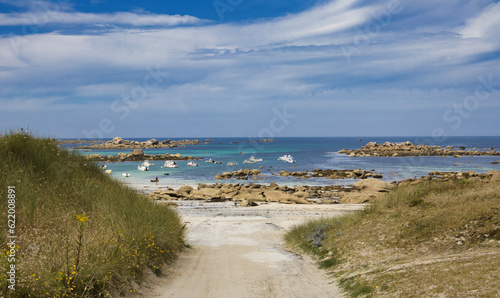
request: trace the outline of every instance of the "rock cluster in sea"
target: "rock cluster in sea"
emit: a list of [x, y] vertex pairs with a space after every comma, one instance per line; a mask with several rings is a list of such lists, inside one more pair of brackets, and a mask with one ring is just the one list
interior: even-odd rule
[[[286, 177], [292, 176], [298, 179], [309, 179], [312, 177], [322, 177], [328, 179], [356, 179], [379, 178], [383, 178], [383, 175], [374, 172], [374, 170], [368, 171], [359, 169], [351, 170], [340, 170], [330, 169], [326, 170], [316, 169], [312, 171], [300, 171], [292, 172], [284, 170], [272, 174], [272, 175]], [[260, 170], [243, 169], [238, 171], [228, 172], [223, 172], [225, 173], [215, 175], [215, 179], [230, 179], [232, 178], [242, 180], [246, 180], [251, 179], [255, 180], [262, 179], [267, 179], [264, 174], [263, 176]]]
[[434, 171], [425, 176], [418, 178], [410, 178], [400, 181], [392, 183], [399, 185], [413, 184], [417, 184], [425, 181], [434, 180], [441, 181], [456, 180], [460, 180], [481, 181], [500, 180], [500, 171], [488, 171], [486, 174], [482, 173], [477, 173], [473, 171], [449, 172], [444, 172]]
[[159, 141], [155, 139], [152, 139], [142, 142], [131, 140], [125, 140], [119, 137], [116, 137], [111, 140], [105, 142], [101, 144], [96, 144], [89, 146], [82, 146], [77, 148], [82, 149], [138, 149], [161, 148], [170, 148], [183, 146], [190, 145], [194, 145], [207, 144], [214, 141], [210, 139], [202, 140], [171, 140], [167, 139], [162, 141]]
[[316, 169], [312, 171], [300, 171], [292, 172], [281, 170], [283, 171], [279, 171], [279, 175], [283, 177], [293, 176], [302, 179], [308, 179], [312, 177], [322, 177], [328, 179], [356, 179], [379, 178], [383, 178], [383, 175], [378, 173], [374, 173], [374, 170], [370, 171], [358, 169], [350, 170], [342, 170], [330, 169], [324, 170], [320, 169]]
[[241, 180], [247, 180], [250, 178], [257, 180], [259, 179], [259, 174], [261, 179], [266, 179], [265, 175], [261, 175], [261, 171], [256, 169], [241, 169], [243, 170], [239, 170], [231, 172], [223, 172], [225, 173], [215, 175], [215, 179], [228, 179], [233, 178]]
[[375, 142], [370, 142], [368, 143], [360, 149], [348, 150], [350, 149], [343, 149], [337, 152], [339, 153], [348, 155], [351, 157], [368, 157], [372, 156], [376, 157], [380, 156], [389, 157], [416, 156], [453, 156], [457, 157], [466, 156], [489, 155], [495, 155], [500, 156], [500, 151], [495, 151], [494, 148], [486, 148], [482, 151], [477, 150], [477, 148], [473, 148], [473, 150], [465, 150], [465, 147], [459, 147], [457, 151], [453, 146], [448, 146], [444, 148], [434, 145], [415, 145], [408, 141], [407, 142], [395, 143], [386, 142], [382, 144], [378, 144]]
[[78, 139], [76, 140], [57, 140], [55, 141], [59, 144], [77, 144], [88, 143], [93, 144], [102, 143], [102, 141], [100, 140], [90, 140]]
[[157, 160], [191, 160], [200, 159], [199, 157], [183, 156], [179, 153], [175, 154], [169, 154], [167, 153], [163, 155], [161, 154], [155, 155], [145, 154], [143, 150], [139, 149], [136, 149], [129, 153], [123, 153], [121, 152], [116, 155], [108, 155], [92, 154], [85, 156], [88, 160], [95, 161], [117, 162], [132, 161]]

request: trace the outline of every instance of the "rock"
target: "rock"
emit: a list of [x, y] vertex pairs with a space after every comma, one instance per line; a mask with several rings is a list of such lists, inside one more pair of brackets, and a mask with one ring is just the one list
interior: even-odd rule
[[244, 190], [246, 191], [241, 191], [236, 195], [232, 199], [236, 201], [241, 201], [246, 200], [250, 202], [262, 202], [266, 201], [265, 197], [263, 196], [262, 191], [258, 190], [250, 190], [252, 191]]
[[208, 200], [221, 198], [222, 191], [218, 189], [208, 188], [203, 188], [199, 190], [192, 190], [189, 197], [190, 199], [199, 200]]
[[372, 178], [368, 178], [357, 182], [353, 185], [361, 191], [366, 192], [388, 192], [394, 188], [394, 185], [384, 181]]
[[103, 160], [104, 158], [105, 157], [99, 154], [90, 154], [89, 156], [88, 154], [88, 159], [95, 160]]
[[271, 202], [289, 203], [310, 204], [310, 202], [309, 202], [303, 198], [300, 198], [287, 193], [281, 191], [269, 190], [263, 193], [266, 200], [266, 201]]
[[190, 193], [194, 190], [193, 187], [187, 185], [179, 188], [176, 192], [180, 197], [188, 197]]
[[159, 144], [158, 140], [154, 139], [149, 139], [151, 140], [146, 141], [146, 145], [149, 146], [153, 146]]
[[251, 201], [246, 200], [242, 200], [240, 204], [241, 207], [245, 207], [260, 206], [256, 203]]
[[116, 137], [112, 139], [112, 143], [116, 145], [121, 144], [123, 143], [123, 139], [120, 137]]
[[269, 186], [271, 189], [278, 189], [279, 187], [279, 185], [274, 182], [271, 182]]
[[144, 156], [144, 151], [140, 149], [136, 149], [134, 150], [129, 154], [132, 156]]

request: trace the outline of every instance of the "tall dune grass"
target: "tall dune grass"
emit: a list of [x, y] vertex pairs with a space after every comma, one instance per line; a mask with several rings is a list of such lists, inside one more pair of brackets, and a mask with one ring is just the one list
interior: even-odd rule
[[[37, 138], [27, 133], [12, 132], [0, 137], [0, 191], [2, 199], [0, 203], [0, 244], [0, 296], [21, 297], [104, 296], [136, 291], [134, 286], [142, 281], [144, 270], [150, 269], [159, 274], [164, 264], [169, 262], [184, 245], [182, 227], [176, 211], [155, 204], [102, 173], [96, 164], [87, 161], [75, 153], [60, 149], [54, 140], [46, 138]], [[7, 196], [8, 186], [15, 186], [16, 194], [16, 268], [16, 291], [8, 290], [6, 277], [9, 252], [6, 248], [7, 212]]]
[[[391, 297], [432, 297], [436, 296], [457, 297], [498, 297], [500, 290], [498, 286], [500, 251], [500, 181], [451, 180], [446, 182], [424, 181], [418, 184], [399, 187], [385, 196], [379, 199], [362, 211], [341, 217], [315, 220], [295, 227], [286, 234], [285, 239], [289, 246], [317, 257], [319, 266], [328, 269], [347, 293], [354, 297], [362, 296]], [[323, 234], [319, 243], [314, 239], [320, 230]]]

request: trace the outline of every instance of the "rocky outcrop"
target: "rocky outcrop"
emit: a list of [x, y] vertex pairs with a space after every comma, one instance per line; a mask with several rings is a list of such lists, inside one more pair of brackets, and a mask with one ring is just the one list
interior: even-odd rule
[[260, 170], [250, 169], [243, 169], [241, 170], [230, 172], [223, 172], [225, 173], [215, 175], [216, 180], [217, 179], [228, 179], [233, 178], [243, 180], [247, 180], [250, 178], [258, 178], [254, 180], [260, 179], [257, 176], [261, 175], [261, 178], [265, 178], [265, 176], [262, 176]]
[[281, 170], [283, 171], [279, 171], [279, 176], [286, 177], [291, 176], [296, 177], [299, 179], [308, 179], [312, 177], [316, 178], [321, 177], [328, 179], [355, 179], [378, 178], [383, 178], [383, 175], [377, 173], [373, 170], [369, 171], [359, 169], [351, 170], [342, 170], [330, 169], [326, 170], [316, 169], [312, 171], [302, 171], [292, 172]]
[[162, 141], [159, 141], [155, 139], [151, 139], [144, 142], [140, 142], [132, 140], [125, 140], [119, 137], [116, 137], [111, 140], [88, 146], [82, 146], [77, 149], [138, 149], [161, 148], [169, 148], [180, 147], [188, 145], [194, 145], [207, 144], [213, 140], [208, 139], [204, 140], [171, 140], [167, 139]]
[[342, 203], [352, 203], [356, 204], [361, 203], [366, 203], [371, 200], [375, 199], [383, 194], [388, 192], [393, 189], [394, 189], [395, 185], [389, 183], [378, 179], [369, 178], [364, 180], [359, 181], [354, 184], [355, 190], [346, 195], [342, 197]]
[[275, 202], [287, 204], [298, 204], [323, 203], [325, 204], [338, 203], [339, 197], [353, 189], [352, 187], [340, 186], [305, 186], [293, 187], [283, 186], [281, 187], [274, 183], [268, 185], [252, 184], [217, 184], [209, 185], [199, 184], [196, 190], [186, 185], [177, 190], [170, 188], [166, 190], [158, 190], [149, 194], [149, 198], [155, 200], [194, 200], [217, 201], [225, 201], [229, 200], [241, 203], [246, 202], [251, 205], [261, 202]]
[[60, 139], [55, 141], [59, 144], [99, 144], [104, 142], [101, 140], [90, 140], [80, 139], [74, 140]]
[[500, 171], [488, 171], [486, 174], [482, 173], [477, 173], [473, 171], [449, 172], [445, 172], [433, 171], [426, 176], [411, 178], [406, 179], [398, 182], [394, 181], [393, 184], [398, 185], [417, 184], [423, 181], [437, 180], [438, 181], [459, 180], [482, 181], [497, 181], [494, 179], [500, 178]]
[[457, 150], [454, 150], [454, 147], [448, 146], [444, 148], [440, 146], [422, 145], [415, 145], [408, 141], [407, 142], [395, 143], [386, 142], [382, 144], [378, 144], [375, 142], [368, 143], [360, 149], [352, 150], [344, 149], [337, 152], [339, 153], [348, 155], [351, 157], [377, 157], [381, 156], [388, 157], [419, 156], [452, 156], [456, 157], [467, 156], [493, 155], [500, 156], [500, 151], [495, 151], [494, 148], [486, 148], [483, 152], [476, 149], [470, 150], [465, 150], [465, 147], [461, 147]]
[[369, 178], [358, 181], [352, 186], [331, 185], [327, 186], [299, 186], [295, 187], [281, 186], [273, 182], [268, 185], [252, 184], [231, 184], [227, 183], [221, 184], [217, 183], [211, 185], [201, 184], [195, 189], [189, 186], [182, 187], [177, 190], [170, 188], [166, 190], [158, 190], [148, 195], [151, 200], [194, 200], [217, 201], [233, 201], [245, 205], [256, 205], [260, 203], [273, 202], [288, 204], [307, 204], [314, 203], [319, 204], [350, 203], [354, 204], [363, 203], [368, 203], [399, 186], [422, 183], [429, 180], [446, 181], [451, 179], [458, 180], [485, 181], [500, 181], [500, 171], [489, 171], [485, 174], [477, 173], [473, 171], [465, 172], [439, 172], [435, 171], [419, 178], [409, 179], [398, 182], [389, 183], [378, 179]]
[[155, 155], [145, 154], [143, 150], [136, 149], [129, 153], [123, 153], [121, 152], [116, 155], [109, 155], [91, 154], [84, 157], [91, 161], [114, 162], [135, 161], [154, 160], [196, 160], [201, 158], [199, 157], [187, 156], [183, 156], [179, 154], [166, 154], [162, 155], [162, 154]]

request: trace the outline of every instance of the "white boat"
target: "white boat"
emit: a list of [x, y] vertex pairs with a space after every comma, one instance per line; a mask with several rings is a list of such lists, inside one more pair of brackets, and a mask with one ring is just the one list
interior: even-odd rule
[[278, 158], [278, 160], [284, 161], [290, 163], [295, 163], [295, 161], [293, 157], [294, 156], [289, 155], [285, 155], [283, 156]]
[[147, 160], [145, 160], [142, 164], [142, 166], [148, 167], [148, 168], [154, 165], [154, 164], [150, 162]]
[[195, 167], [199, 166], [197, 165], [199, 164], [193, 161], [189, 161], [187, 164], [187, 166]]
[[122, 176], [125, 177], [130, 177], [130, 174], [128, 173], [122, 173]]
[[110, 169], [108, 169], [106, 170], [105, 171], [106, 174], [111, 174], [112, 172], [112, 170]]
[[166, 160], [163, 167], [166, 168], [178, 168], [178, 166], [176, 162], [171, 160], [167, 160], [167, 162]]
[[209, 159], [204, 162], [208, 163], [214, 163], [215, 161], [211, 159]]
[[252, 164], [257, 163], [257, 161], [251, 160], [244, 160], [243, 163], [248, 164]]
[[138, 165], [137, 169], [141, 171], [149, 171], [149, 168], [145, 166], [141, 165]]
[[107, 166], [103, 164], [103, 165], [98, 166], [100, 167], [100, 169], [105, 170], [107, 169]]
[[228, 161], [227, 166], [237, 166], [237, 163], [229, 162]]
[[264, 160], [261, 158], [257, 159], [253, 157], [255, 156], [252, 156], [248, 159], [251, 161], [260, 162]]

